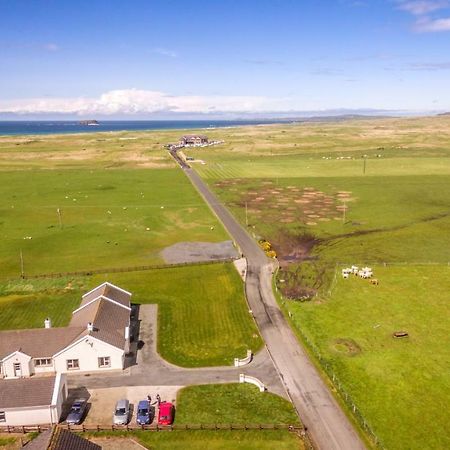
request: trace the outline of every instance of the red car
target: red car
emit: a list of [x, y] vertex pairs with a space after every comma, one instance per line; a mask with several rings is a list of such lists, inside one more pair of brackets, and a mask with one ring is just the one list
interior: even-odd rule
[[161, 402], [159, 407], [158, 418], [158, 424], [161, 425], [170, 425], [173, 423], [174, 419], [174, 415], [175, 409], [173, 404], [169, 402]]

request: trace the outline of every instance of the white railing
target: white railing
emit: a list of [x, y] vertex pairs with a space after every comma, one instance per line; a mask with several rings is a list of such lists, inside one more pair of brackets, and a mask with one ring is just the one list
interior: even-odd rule
[[258, 379], [254, 377], [243, 374], [239, 374], [239, 383], [249, 383], [254, 385], [258, 387], [260, 391], [261, 392], [265, 392], [266, 388], [264, 384]]
[[243, 366], [248, 364], [252, 361], [253, 357], [253, 354], [251, 350], [247, 350], [247, 355], [246, 357], [241, 359], [237, 358], [234, 358], [234, 366], [237, 367]]

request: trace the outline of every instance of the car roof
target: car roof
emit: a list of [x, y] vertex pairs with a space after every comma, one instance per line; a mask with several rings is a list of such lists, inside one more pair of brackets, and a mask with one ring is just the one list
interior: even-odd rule
[[124, 408], [128, 407], [129, 403], [130, 402], [126, 399], [119, 399], [116, 404], [116, 408]]
[[166, 413], [170, 412], [171, 408], [173, 407], [172, 403], [168, 402], [162, 402], [159, 407], [160, 414], [161, 413]]
[[148, 408], [149, 404], [149, 401], [147, 400], [141, 400], [140, 402], [139, 400], [138, 407], [139, 409]]

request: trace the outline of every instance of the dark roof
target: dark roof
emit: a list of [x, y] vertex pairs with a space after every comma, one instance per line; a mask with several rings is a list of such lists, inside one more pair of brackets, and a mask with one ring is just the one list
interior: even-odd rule
[[50, 406], [51, 404], [56, 377], [54, 376], [43, 376], [39, 377], [36, 377], [20, 379], [8, 379], [0, 380], [0, 409], [16, 408], [38, 406]]
[[128, 293], [109, 283], [103, 283], [103, 284], [94, 289], [83, 296], [80, 306], [81, 307], [101, 296], [106, 297], [123, 305], [123, 306], [130, 307], [131, 294]]
[[198, 135], [192, 134], [182, 135], [182, 139], [194, 139], [198, 138], [203, 139], [208, 139], [206, 135]]
[[85, 439], [80, 436], [69, 431], [58, 427], [54, 427], [45, 431], [25, 446], [26, 450], [101, 450], [101, 446], [98, 445]]
[[20, 351], [34, 358], [43, 357], [50, 357], [52, 356], [67, 346], [83, 333], [86, 327], [82, 327], [39, 328], [35, 329], [14, 330], [4, 331], [0, 331], [0, 360], [16, 351]]
[[86, 329], [87, 324], [90, 322], [94, 325], [94, 331], [90, 331], [88, 334], [120, 349], [124, 349], [125, 341], [125, 327], [129, 326], [130, 322], [130, 311], [103, 298], [99, 298], [88, 306], [73, 314], [70, 326], [82, 326]]

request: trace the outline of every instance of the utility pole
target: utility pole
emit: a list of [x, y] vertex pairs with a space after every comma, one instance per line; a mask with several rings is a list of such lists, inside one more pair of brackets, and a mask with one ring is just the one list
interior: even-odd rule
[[246, 225], [248, 228], [248, 204], [246, 200], [245, 205], [245, 213]]
[[365, 175], [366, 171], [366, 158], [367, 157], [363, 156], [363, 175]]
[[58, 216], [60, 229], [62, 229], [63, 228], [62, 221], [61, 211], [60, 208], [57, 208], [57, 212]]
[[24, 265], [22, 249], [20, 251], [20, 257], [21, 273], [21, 278], [24, 278]]

